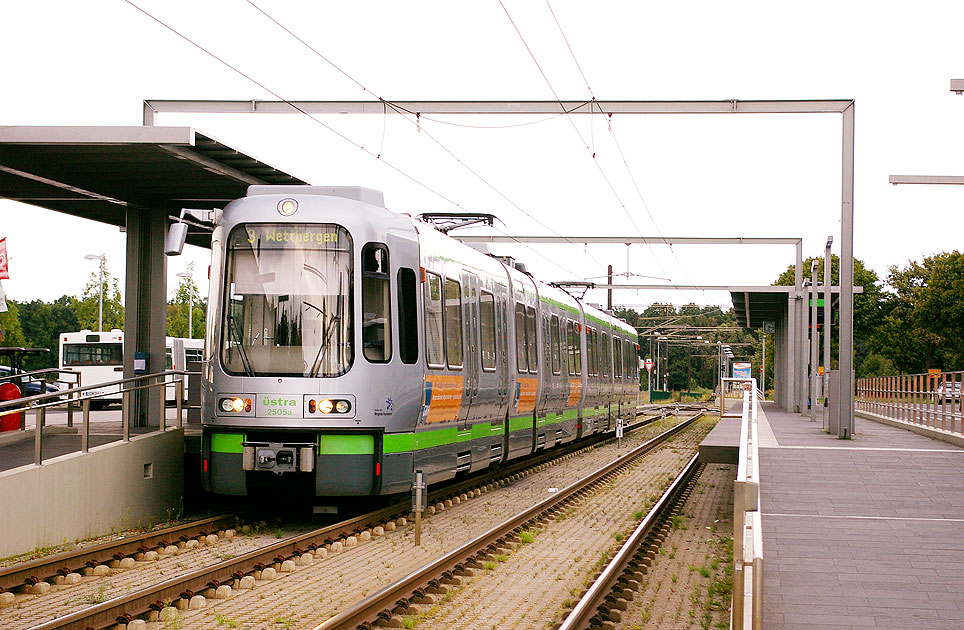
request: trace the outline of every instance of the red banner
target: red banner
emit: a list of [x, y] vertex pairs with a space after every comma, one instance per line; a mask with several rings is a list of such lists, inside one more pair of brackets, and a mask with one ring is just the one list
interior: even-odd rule
[[0, 239], [0, 279], [9, 279], [7, 260], [6, 245], [6, 239]]

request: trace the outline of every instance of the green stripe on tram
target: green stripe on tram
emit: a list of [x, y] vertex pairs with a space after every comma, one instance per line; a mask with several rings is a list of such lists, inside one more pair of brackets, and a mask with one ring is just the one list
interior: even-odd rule
[[211, 433], [211, 452], [241, 454], [242, 452], [242, 444], [245, 439], [245, 434], [223, 433]]
[[319, 453], [323, 455], [365, 455], [374, 454], [374, 436], [369, 434], [349, 435], [330, 435], [324, 434], [319, 436]]

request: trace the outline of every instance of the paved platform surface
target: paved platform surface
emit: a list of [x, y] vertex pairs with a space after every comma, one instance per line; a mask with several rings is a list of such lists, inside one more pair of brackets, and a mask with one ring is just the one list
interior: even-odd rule
[[[82, 416], [80, 412], [74, 412], [74, 427], [67, 428], [67, 416], [65, 411], [57, 409], [48, 413], [45, 420], [46, 428], [43, 433], [42, 456], [44, 461], [63, 455], [81, 451], [81, 440], [80, 429]], [[0, 433], [0, 472], [9, 470], [34, 463], [34, 430], [36, 418], [33, 412], [28, 412], [25, 421], [27, 431], [12, 431]], [[122, 439], [122, 428], [121, 411], [119, 407], [111, 407], [104, 410], [91, 411], [89, 444], [91, 448]], [[201, 433], [198, 425], [185, 425], [185, 439]], [[168, 428], [176, 425], [176, 408], [167, 408]], [[132, 427], [130, 432], [132, 436], [152, 432], [157, 428]]]
[[[820, 419], [811, 423], [808, 417], [787, 413], [769, 402], [761, 404], [761, 474], [765, 565], [764, 580], [764, 629], [773, 630], [833, 629], [838, 630], [875, 628], [961, 630], [964, 626], [964, 449], [901, 429], [857, 418], [854, 440], [844, 441], [823, 432]], [[773, 436], [763, 436], [764, 422]]]

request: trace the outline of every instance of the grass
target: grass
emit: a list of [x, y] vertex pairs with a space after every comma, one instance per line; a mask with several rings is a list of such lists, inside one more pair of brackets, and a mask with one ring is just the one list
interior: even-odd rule
[[534, 542], [534, 534], [529, 530], [525, 530], [520, 533], [520, 537], [523, 543], [524, 544], [528, 544]]
[[91, 591], [86, 594], [84, 600], [87, 604], [92, 605], [100, 604], [107, 600], [107, 590], [106, 585], [100, 585], [96, 591]]

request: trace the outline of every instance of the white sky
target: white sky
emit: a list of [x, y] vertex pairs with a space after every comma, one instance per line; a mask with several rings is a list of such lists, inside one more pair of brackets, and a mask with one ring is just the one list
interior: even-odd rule
[[[456, 99], [590, 99], [580, 67], [598, 100], [856, 99], [855, 255], [884, 277], [888, 266], [959, 247], [964, 191], [953, 187], [890, 186], [888, 174], [964, 174], [964, 161], [957, 143], [964, 138], [964, 97], [949, 93], [949, 79], [964, 77], [959, 27], [964, 21], [962, 2], [659, 3], [492, 0], [484, 2], [255, 2], [370, 91], [365, 92], [245, 1], [134, 0], [140, 6], [287, 100]], [[603, 116], [560, 117], [528, 126], [496, 129], [539, 118], [449, 117], [445, 122], [491, 127], [483, 130], [422, 120], [422, 132], [400, 115], [352, 117], [165, 115], [158, 125], [190, 126], [296, 176], [323, 185], [358, 185], [383, 190], [388, 208], [404, 212], [472, 210], [496, 213], [508, 234], [804, 237], [804, 257], [822, 253], [827, 234], [839, 255], [841, 116], [615, 116], [610, 130]], [[0, 125], [138, 125], [144, 99], [275, 99], [268, 93], [120, 0], [86, 2], [35, 0], [2, 5]], [[123, 280], [124, 238], [116, 229], [0, 199], [0, 238], [7, 237], [11, 279], [2, 283], [9, 298], [50, 300], [79, 293], [97, 264], [82, 257], [106, 252], [111, 273]], [[793, 261], [793, 247], [633, 246], [628, 271], [685, 284], [768, 284]], [[542, 280], [603, 278], [606, 263], [627, 272], [627, 247], [591, 248], [553, 245], [536, 249], [508, 248]], [[662, 302], [730, 305], [728, 292], [617, 292], [616, 304]], [[169, 259], [169, 287], [191, 259], [203, 294], [208, 251], [188, 247], [186, 256]], [[380, 162], [326, 129], [322, 121], [383, 158]], [[550, 10], [550, 5], [579, 64], [577, 68]], [[551, 90], [527, 50], [527, 44], [551, 83]], [[630, 282], [659, 282], [635, 276]]]

